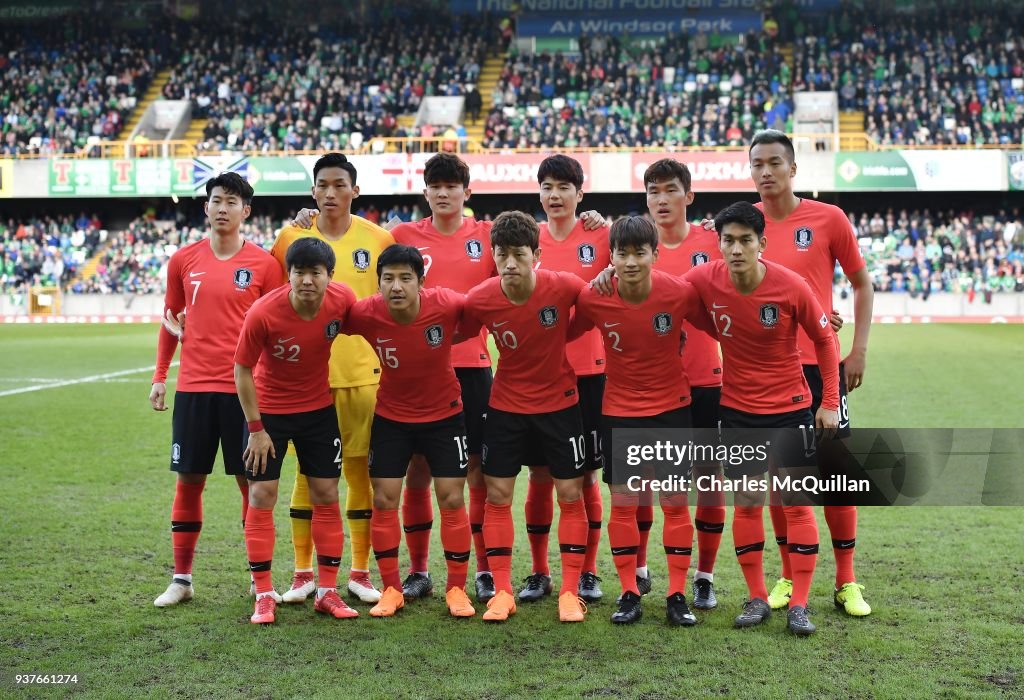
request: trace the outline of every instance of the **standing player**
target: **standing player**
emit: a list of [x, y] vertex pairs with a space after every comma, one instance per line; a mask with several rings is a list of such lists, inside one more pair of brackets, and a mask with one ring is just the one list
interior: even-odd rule
[[[854, 290], [854, 336], [851, 351], [840, 363], [840, 422], [837, 438], [850, 437], [850, 422], [846, 393], [859, 387], [863, 381], [873, 304], [873, 287], [853, 230], [845, 213], [835, 206], [796, 196], [793, 191], [796, 164], [792, 142], [783, 132], [768, 130], [755, 135], [749, 152], [752, 177], [761, 199], [759, 206], [766, 218], [765, 234], [770, 243], [765, 252], [766, 259], [783, 265], [805, 278], [823, 307], [832, 310], [832, 295], [835, 267], [838, 261]], [[856, 582], [853, 564], [857, 525], [856, 505], [825, 504], [824, 513], [830, 531], [836, 563], [834, 602], [852, 616], [866, 616], [872, 610], [862, 595], [863, 586]], [[786, 546], [788, 535], [779, 507], [769, 508], [782, 558], [784, 572], [768, 598], [773, 608], [784, 607], [792, 589], [792, 572]], [[802, 331], [799, 335], [801, 361], [813, 398], [812, 407], [820, 404], [822, 393], [822, 369], [816, 361], [811, 340]], [[822, 475], [834, 473], [845, 463], [846, 448], [841, 439], [822, 444], [817, 455]]]
[[484, 538], [497, 592], [483, 618], [490, 621], [503, 621], [516, 611], [511, 582], [511, 560], [514, 532], [511, 509], [515, 480], [523, 464], [539, 450], [554, 479], [560, 508], [559, 537], [563, 573], [559, 598], [559, 619], [567, 623], [584, 620], [585, 606], [576, 594], [585, 554], [588, 528], [585, 508], [581, 497], [585, 454], [575, 377], [565, 355], [571, 310], [584, 283], [576, 275], [534, 269], [540, 255], [538, 226], [532, 218], [520, 212], [505, 212], [496, 219], [491, 231], [491, 248], [500, 279], [491, 279], [477, 286], [468, 295], [466, 314], [470, 321], [486, 326], [493, 333], [501, 355], [485, 422], [482, 468], [487, 486], [484, 527]]
[[[691, 427], [691, 388], [679, 358], [682, 339], [686, 339], [682, 319], [689, 316], [711, 332], [710, 324], [692, 286], [675, 275], [651, 269], [658, 258], [658, 234], [652, 224], [642, 217], [629, 217], [615, 222], [610, 233], [611, 259], [617, 273], [612, 295], [603, 295], [587, 287], [577, 301], [577, 317], [600, 329], [607, 357], [608, 382], [604, 396], [601, 423], [601, 440], [604, 455], [613, 453], [613, 429], [687, 429]], [[612, 513], [609, 522], [609, 539], [622, 590], [617, 611], [611, 616], [614, 623], [632, 623], [641, 619], [641, 598], [636, 572], [640, 535], [636, 513], [640, 495], [627, 487], [629, 475], [615, 470], [606, 455], [604, 477], [612, 492]], [[689, 626], [697, 623], [686, 602], [685, 594], [694, 530], [689, 514], [686, 491], [676, 492], [661, 492], [664, 521], [663, 537], [669, 572], [667, 615], [671, 624]]]
[[[722, 431], [771, 430], [771, 467], [782, 476], [815, 467], [814, 430], [821, 430], [823, 438], [831, 437], [838, 425], [839, 391], [837, 342], [824, 310], [803, 278], [783, 266], [759, 259], [766, 246], [764, 216], [753, 205], [740, 201], [722, 210], [715, 220], [724, 259], [692, 269], [685, 277], [697, 290], [703, 304], [714, 321], [724, 357], [724, 379], [720, 408]], [[771, 615], [763, 569], [764, 530], [763, 517], [764, 492], [744, 481], [735, 481], [734, 544], [751, 595], [735, 624], [740, 628], [760, 624]], [[788, 629], [805, 636], [816, 630], [807, 617], [806, 604], [817, 558], [818, 532], [813, 508], [798, 504], [794, 493], [781, 493], [782, 509], [791, 535], [788, 544], [793, 574], [793, 590], [789, 600]], [[823, 399], [812, 418], [810, 392], [801, 368], [797, 340], [798, 326], [810, 336], [823, 376]], [[764, 473], [770, 465], [752, 460], [736, 466], [730, 461], [725, 474], [733, 480]]]
[[446, 600], [450, 613], [457, 618], [476, 614], [465, 592], [471, 536], [463, 495], [469, 458], [460, 387], [451, 363], [452, 341], [465, 305], [465, 296], [442, 287], [423, 289], [424, 263], [421, 253], [411, 246], [395, 245], [381, 253], [377, 265], [380, 293], [358, 302], [349, 314], [345, 328], [375, 344], [383, 372], [371, 434], [370, 469], [374, 491], [374, 507], [370, 535], [385, 589], [379, 602], [369, 613], [377, 617], [392, 616], [406, 601], [399, 576], [398, 551], [401, 538], [397, 509], [408, 464], [413, 454], [422, 455], [435, 482], [441, 517], [441, 538], [448, 569]]
[[[338, 483], [343, 450], [328, 379], [328, 365], [332, 348], [355, 296], [347, 286], [330, 282], [335, 266], [335, 256], [326, 242], [309, 237], [293, 243], [285, 254], [290, 286], [278, 289], [254, 305], [245, 318], [235, 355], [234, 375], [239, 399], [247, 421], [248, 437], [244, 457], [249, 484], [250, 507], [245, 529], [249, 565], [256, 582], [256, 601], [252, 624], [274, 623], [276, 606], [271, 579], [275, 535], [273, 509], [277, 499], [280, 471], [289, 441], [293, 443], [306, 480], [312, 507], [311, 530], [318, 557], [319, 581], [314, 609], [338, 619], [358, 616], [336, 593], [336, 580], [343, 547], [343, 534], [338, 499]], [[259, 373], [254, 381], [253, 368], [259, 364]]]
[[[348, 590], [365, 602], [377, 602], [381, 596], [369, 580], [369, 530], [372, 502], [367, 460], [369, 437], [380, 373], [380, 365], [370, 345], [361, 337], [341, 336], [331, 349], [330, 384], [345, 449], [342, 469], [347, 487], [346, 512], [351, 537], [352, 559]], [[286, 251], [295, 240], [304, 237], [315, 237], [327, 242], [336, 256], [334, 280], [348, 285], [360, 300], [377, 292], [375, 265], [380, 252], [395, 242], [388, 232], [351, 212], [351, 203], [359, 194], [356, 169], [342, 153], [328, 153], [314, 164], [312, 193], [320, 212], [308, 230], [293, 226], [283, 227], [271, 251], [285, 270]], [[301, 602], [316, 589], [312, 569], [312, 542], [310, 538], [311, 508], [306, 481], [299, 468], [291, 503], [291, 518], [296, 570], [291, 590], [284, 595], [285, 602]]]
[[[188, 318], [188, 339], [182, 338], [181, 362], [173, 411], [171, 470], [178, 473], [171, 517], [174, 570], [171, 584], [153, 603], [162, 608], [193, 598], [192, 569], [195, 549], [203, 523], [202, 494], [220, 445], [226, 473], [234, 476], [242, 495], [242, 520], [244, 525], [248, 503], [248, 490], [241, 456], [244, 419], [234, 385], [231, 360], [245, 313], [256, 300], [281, 284], [277, 262], [258, 246], [244, 239], [239, 227], [250, 214], [253, 188], [236, 173], [224, 173], [206, 183], [207, 201], [204, 205], [211, 232], [209, 237], [179, 250], [172, 256], [168, 266], [165, 313], [172, 326], [180, 326]], [[156, 367], [149, 399], [155, 411], [166, 411], [166, 376], [180, 337], [163, 327], [159, 332]]]
[[[426, 162], [424, 170], [424, 194], [432, 215], [418, 222], [400, 224], [391, 231], [396, 242], [417, 248], [424, 260], [424, 287], [439, 287], [464, 293], [495, 274], [494, 259], [487, 251], [491, 224], [463, 214], [465, 203], [471, 195], [469, 166], [453, 153], [438, 153]], [[494, 583], [484, 548], [482, 531], [486, 488], [480, 468], [484, 417], [492, 383], [491, 358], [487, 347], [486, 332], [482, 329], [477, 336], [451, 347], [451, 361], [461, 389], [469, 459], [465, 476], [469, 486], [469, 519], [476, 550], [476, 598], [484, 604], [494, 596]], [[433, 512], [430, 490], [431, 469], [417, 456], [409, 467], [402, 503], [402, 519], [412, 568], [401, 587], [407, 600], [430, 595], [433, 587], [427, 567]]]
[[[659, 253], [655, 269], [677, 276], [683, 275], [691, 269], [722, 257], [715, 233], [698, 226], [691, 226], [687, 219], [687, 208], [693, 202], [694, 194], [691, 188], [691, 173], [686, 166], [673, 159], [660, 159], [647, 168], [644, 174], [647, 205], [658, 232]], [[722, 370], [717, 341], [706, 332], [695, 328], [689, 321], [683, 320], [686, 342], [682, 358], [683, 369], [690, 381], [692, 400], [690, 408], [693, 428], [717, 431], [719, 417], [718, 412], [722, 381]], [[713, 571], [724, 527], [726, 512], [723, 490], [698, 490], [695, 523], [699, 557], [694, 576], [694, 608], [712, 609], [718, 605], [713, 586]], [[651, 589], [646, 564], [646, 532], [642, 538], [643, 559], [638, 561], [638, 581], [644, 594]], [[721, 466], [717, 464], [695, 464], [695, 477], [708, 476], [716, 480], [721, 478]], [[652, 513], [640, 509], [640, 527], [650, 529]]]
[[[544, 251], [539, 267], [548, 270], [573, 273], [587, 283], [609, 264], [607, 227], [588, 228], [583, 220], [576, 217], [576, 210], [583, 197], [584, 172], [579, 162], [565, 155], [553, 155], [541, 161], [537, 175], [540, 191], [540, 201], [549, 221], [540, 224], [540, 249]], [[586, 555], [577, 590], [578, 596], [589, 603], [602, 598], [596, 566], [603, 514], [603, 502], [598, 474], [600, 466], [599, 427], [605, 379], [604, 370], [605, 358], [600, 333], [594, 328], [568, 344], [566, 354], [576, 376], [585, 441], [586, 463], [584, 474], [583, 496], [589, 526]], [[548, 561], [548, 539], [553, 516], [552, 496], [554, 485], [549, 469], [544, 466], [531, 466], [525, 508], [526, 524], [532, 559], [532, 571], [518, 597], [521, 602], [538, 600], [552, 590]]]

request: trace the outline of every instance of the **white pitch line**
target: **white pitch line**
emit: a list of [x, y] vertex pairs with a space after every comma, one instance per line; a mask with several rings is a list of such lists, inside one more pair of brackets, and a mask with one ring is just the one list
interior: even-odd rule
[[[1, 397], [63, 387], [85, 383], [103, 381], [114, 378], [144, 372], [152, 372], [156, 366], [149, 366], [132, 369], [83, 377], [78, 379], [66, 380], [48, 384], [35, 386], [25, 387], [0, 392]], [[180, 363], [176, 361], [171, 364], [172, 368]]]

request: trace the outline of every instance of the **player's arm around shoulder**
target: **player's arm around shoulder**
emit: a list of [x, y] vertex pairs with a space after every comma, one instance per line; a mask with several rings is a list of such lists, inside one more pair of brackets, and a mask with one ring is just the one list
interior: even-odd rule
[[679, 298], [683, 317], [697, 329], [713, 337], [717, 336], [717, 330], [709, 316], [701, 294], [698, 288], [692, 281], [684, 276], [673, 281], [679, 285]]

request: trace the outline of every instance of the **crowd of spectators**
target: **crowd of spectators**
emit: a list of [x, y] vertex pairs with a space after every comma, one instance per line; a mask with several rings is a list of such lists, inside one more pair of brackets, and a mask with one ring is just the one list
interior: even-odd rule
[[742, 145], [758, 127], [786, 128], [792, 111], [787, 69], [777, 44], [763, 33], [751, 32], [738, 38], [703, 32], [693, 35], [675, 35], [655, 44], [623, 41], [620, 37], [598, 35], [579, 39], [579, 54], [510, 54], [491, 96], [491, 111], [486, 121], [484, 145], [490, 147], [582, 146], [599, 147], [663, 147]]
[[27, 285], [37, 287], [64, 287], [75, 277], [80, 266], [89, 259], [105, 234], [101, 221], [95, 214], [89, 215], [83, 212], [79, 216], [33, 217], [20, 221], [0, 218], [0, 291], [7, 292], [23, 288]]
[[467, 85], [475, 83], [498, 28], [491, 21], [468, 21], [426, 8], [419, 13], [327, 26], [312, 31], [307, 27], [281, 27], [259, 21], [225, 27], [224, 31], [210, 33], [206, 27], [194, 27], [183, 43], [182, 50], [163, 95], [170, 99], [192, 99], [196, 116], [209, 118], [200, 148], [250, 150], [314, 150], [356, 148], [375, 137], [408, 136], [396, 121], [399, 114], [416, 112], [423, 96], [464, 96]]
[[990, 214], [965, 212], [895, 211], [890, 209], [885, 212], [863, 213], [850, 216], [859, 238], [876, 291], [906, 293], [925, 297], [937, 292], [960, 292], [969, 294], [999, 292], [1024, 292], [1024, 214], [1018, 209]]
[[865, 111], [865, 131], [877, 143], [885, 145], [930, 144], [1021, 144], [1024, 119], [1024, 11], [1020, 4], [996, 1], [983, 4], [945, 3], [939, 11], [923, 7], [912, 13], [888, 3], [872, 3], [870, 15], [848, 9], [816, 20], [795, 15], [790, 18], [795, 37], [793, 90], [838, 91], [841, 108]]
[[93, 17], [74, 15], [59, 21], [27, 26], [14, 23], [0, 24], [0, 156], [26, 154], [52, 155], [73, 153], [83, 148], [91, 137], [107, 140], [116, 138], [134, 106], [165, 59], [164, 48], [166, 38], [157, 33], [113, 30]]

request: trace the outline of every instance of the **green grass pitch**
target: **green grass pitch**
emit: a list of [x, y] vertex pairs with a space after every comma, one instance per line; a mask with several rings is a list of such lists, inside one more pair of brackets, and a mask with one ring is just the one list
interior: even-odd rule
[[[1024, 697], [1021, 509], [1012, 508], [913, 508], [861, 509], [856, 569], [875, 612], [868, 619], [847, 619], [830, 604], [834, 561], [824, 545], [810, 600], [819, 634], [802, 640], [784, 633], [784, 616], [776, 614], [764, 628], [740, 631], [730, 627], [746, 592], [726, 528], [715, 578], [720, 604], [692, 629], [668, 628], [660, 596], [667, 578], [657, 524], [651, 547], [655, 592], [646, 599], [644, 621], [624, 630], [608, 623], [618, 586], [605, 541], [598, 561], [606, 597], [581, 625], [559, 625], [555, 599], [525, 606], [504, 626], [448, 618], [441, 595], [411, 605], [393, 619], [362, 618], [338, 622], [315, 616], [310, 605], [282, 608], [275, 627], [253, 628], [237, 495], [233, 480], [213, 477], [206, 493], [204, 526], [195, 565], [196, 600], [175, 609], [155, 609], [151, 601], [168, 583], [171, 561], [168, 520], [174, 477], [167, 471], [170, 413], [155, 414], [148, 406], [148, 370], [14, 395], [11, 390], [152, 366], [156, 331], [150, 326], [3, 326], [0, 337], [0, 697], [290, 697], [313, 698], [780, 697], [901, 698]], [[873, 327], [866, 384], [850, 397], [854, 425], [909, 427], [1022, 427], [1024, 326], [937, 325]], [[291, 554], [286, 504], [279, 504], [275, 581], [280, 590], [290, 580]], [[78, 686], [15, 690], [14, 673], [77, 673]], [[528, 574], [528, 549], [519, 505], [514, 577]], [[430, 569], [443, 580], [443, 561], [436, 527]], [[771, 546], [766, 553], [766, 573], [778, 576], [778, 555]]]

